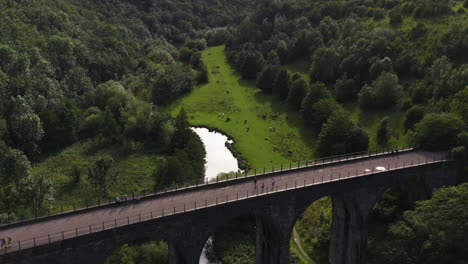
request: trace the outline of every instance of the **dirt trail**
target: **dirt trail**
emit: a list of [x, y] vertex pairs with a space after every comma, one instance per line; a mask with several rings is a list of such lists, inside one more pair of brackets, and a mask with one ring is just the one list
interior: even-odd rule
[[314, 261], [313, 262], [303, 248], [301, 243], [299, 235], [295, 227], [293, 229], [293, 238], [302, 254], [306, 257], [309, 263], [316, 264]]

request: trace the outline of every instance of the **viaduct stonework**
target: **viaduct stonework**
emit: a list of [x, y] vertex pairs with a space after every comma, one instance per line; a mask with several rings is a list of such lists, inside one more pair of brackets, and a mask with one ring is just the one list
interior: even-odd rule
[[[0, 235], [14, 237], [16, 244], [0, 255], [0, 263], [31, 264], [53, 263], [82, 264], [102, 264], [113, 251], [124, 243], [136, 243], [150, 239], [167, 241], [169, 249], [169, 261], [173, 264], [198, 264], [201, 252], [208, 238], [235, 217], [252, 216], [256, 218], [256, 264], [284, 264], [289, 262], [290, 236], [297, 219], [313, 202], [325, 196], [331, 196], [333, 205], [333, 215], [329, 256], [329, 263], [336, 264], [366, 263], [367, 229], [369, 214], [383, 192], [394, 185], [403, 184], [419, 185], [425, 194], [430, 195], [433, 189], [456, 183], [456, 165], [448, 159], [447, 153], [434, 153], [416, 150], [409, 150], [396, 153], [388, 153], [370, 156], [347, 158], [343, 161], [332, 162], [257, 176], [259, 183], [266, 183], [266, 190], [254, 189], [251, 177], [210, 184], [152, 196], [127, 205], [108, 205], [0, 227]], [[271, 187], [271, 178], [276, 180], [276, 186]], [[31, 245], [33, 237], [35, 246]]]

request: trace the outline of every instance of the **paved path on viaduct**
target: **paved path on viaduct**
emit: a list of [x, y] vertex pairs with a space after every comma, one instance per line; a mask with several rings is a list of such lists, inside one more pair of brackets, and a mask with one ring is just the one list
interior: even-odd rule
[[[46, 218], [41, 220], [15, 224], [8, 226], [0, 226], [0, 237], [12, 237], [15, 244], [2, 253], [6, 255], [31, 248], [37, 246], [53, 244], [62, 241], [135, 223], [144, 222], [152, 219], [169, 217], [174, 214], [179, 215], [188, 214], [196, 209], [220, 206], [227, 202], [234, 203], [274, 195], [283, 191], [294, 189], [331, 182], [338, 182], [381, 173], [382, 178], [386, 176], [385, 172], [447, 161], [448, 157], [446, 153], [438, 153], [414, 150], [396, 153], [377, 155], [370, 157], [356, 158], [346, 161], [331, 163], [327, 165], [316, 165], [305, 168], [288, 170], [271, 174], [258, 175], [257, 188], [254, 188], [253, 178], [230, 180], [224, 183], [210, 184], [162, 194], [135, 202], [123, 203], [119, 205], [107, 206], [85, 210], [79, 213], [72, 213]], [[272, 179], [276, 181], [272, 187]]]

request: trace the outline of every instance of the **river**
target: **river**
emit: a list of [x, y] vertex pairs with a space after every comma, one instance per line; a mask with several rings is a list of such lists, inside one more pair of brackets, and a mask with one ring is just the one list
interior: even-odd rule
[[[226, 146], [226, 142], [231, 143], [233, 142], [227, 138], [229, 137], [217, 132], [210, 131], [206, 128], [198, 128], [192, 127], [191, 129], [200, 137], [205, 147], [206, 153], [205, 176], [205, 180], [210, 180], [215, 178], [219, 173], [224, 172], [239, 171], [238, 162], [237, 160]], [[218, 264], [214, 262], [210, 262], [206, 256], [206, 245], [201, 254], [199, 264]], [[210, 236], [209, 240], [213, 239]]]

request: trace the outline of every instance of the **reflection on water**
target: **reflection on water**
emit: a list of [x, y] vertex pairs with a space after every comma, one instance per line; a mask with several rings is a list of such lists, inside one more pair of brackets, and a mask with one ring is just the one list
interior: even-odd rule
[[211, 246], [212, 249], [212, 237], [210, 237], [207, 241], [203, 250], [200, 257], [199, 264], [219, 264], [216, 262], [212, 262], [208, 259], [207, 254], [207, 249]]
[[233, 143], [226, 136], [220, 133], [216, 132], [211, 132], [206, 128], [191, 128], [201, 139], [205, 146], [206, 153], [205, 178], [209, 180], [216, 177], [220, 172], [238, 171], [238, 163], [236, 159], [225, 145], [226, 142]]
[[[215, 178], [219, 173], [223, 172], [238, 171], [238, 163], [236, 159], [225, 145], [226, 142], [233, 143], [226, 136], [220, 133], [216, 132], [211, 132], [205, 128], [191, 128], [201, 139], [205, 146], [206, 154], [205, 175], [205, 179], [209, 180]], [[199, 264], [217, 264], [214, 262], [210, 262], [207, 257], [207, 246], [211, 244], [212, 238], [210, 237], [207, 242], [200, 257]]]

